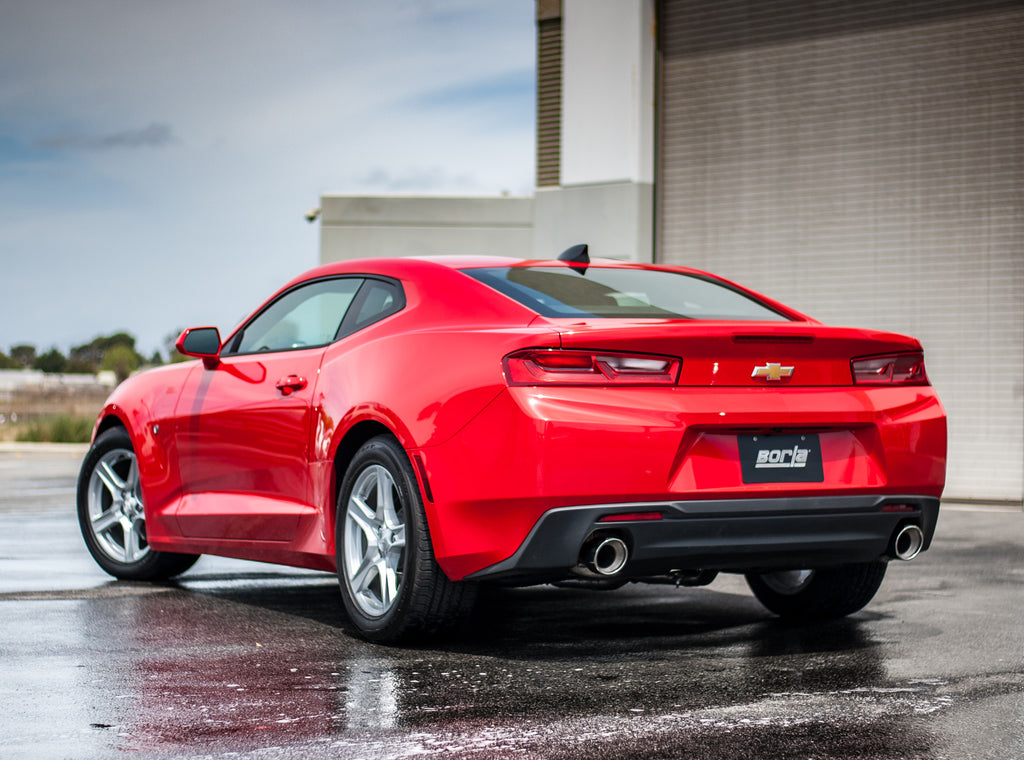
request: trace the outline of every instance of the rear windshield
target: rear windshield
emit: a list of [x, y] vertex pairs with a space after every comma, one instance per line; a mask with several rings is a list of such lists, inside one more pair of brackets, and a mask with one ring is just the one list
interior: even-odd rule
[[790, 321], [787, 317], [762, 302], [713, 279], [670, 271], [620, 268], [590, 267], [493, 267], [461, 270], [466, 274], [512, 298], [543, 316], [555, 318], [578, 318], [583, 317], [724, 320]]

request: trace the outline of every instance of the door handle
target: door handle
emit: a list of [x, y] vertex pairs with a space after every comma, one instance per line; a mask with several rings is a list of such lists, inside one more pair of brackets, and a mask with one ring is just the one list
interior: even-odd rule
[[294, 375], [290, 375], [277, 381], [275, 387], [285, 396], [289, 395], [306, 387], [307, 383], [307, 379]]

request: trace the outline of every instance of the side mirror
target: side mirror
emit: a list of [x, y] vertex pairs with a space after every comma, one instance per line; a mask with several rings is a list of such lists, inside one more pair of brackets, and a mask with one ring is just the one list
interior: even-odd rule
[[178, 338], [175, 345], [178, 352], [184, 355], [203, 359], [205, 367], [212, 369], [219, 363], [219, 354], [221, 346], [221, 340], [218, 328], [214, 327], [199, 327], [184, 330]]

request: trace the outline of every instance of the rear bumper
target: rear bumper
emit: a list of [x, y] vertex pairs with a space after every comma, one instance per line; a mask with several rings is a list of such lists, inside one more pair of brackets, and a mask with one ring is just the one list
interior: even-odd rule
[[[541, 517], [517, 551], [511, 557], [469, 575], [466, 579], [546, 581], [571, 577], [580, 557], [582, 546], [594, 533], [616, 535], [629, 546], [629, 560], [617, 578], [634, 578], [665, 574], [673, 570], [747, 571], [760, 569], [813, 568], [889, 558], [894, 534], [907, 523], [917, 524], [924, 533], [924, 550], [930, 545], [939, 512], [939, 498], [916, 495], [873, 495], [859, 496], [732, 499], [589, 505], [552, 509]], [[659, 512], [663, 518], [656, 520], [600, 522], [604, 516], [638, 512]]]
[[[801, 388], [545, 388], [513, 387], [501, 393], [467, 425], [443, 444], [410, 451], [419, 468], [436, 560], [450, 579], [458, 580], [481, 573], [518, 554], [541, 520], [551, 520], [563, 510], [596, 505], [667, 504], [666, 517], [654, 526], [636, 527], [637, 532], [683, 530], [673, 519], [700, 520], [695, 504], [708, 504], [706, 519], [718, 519], [728, 504], [809, 504], [827, 512], [856, 498], [855, 516], [889, 494], [939, 498], [943, 489], [946, 453], [946, 423], [941, 405], [931, 387], [861, 389], [850, 387]], [[739, 436], [757, 432], [814, 433], [820, 441], [824, 473], [821, 482], [745, 483], [740, 461]], [[750, 527], [749, 545], [769, 550], [771, 537], [789, 532], [772, 524]], [[796, 536], [812, 540], [812, 528], [801, 525]], [[719, 526], [711, 522], [705, 528], [713, 541]], [[893, 518], [882, 517], [883, 529]], [[857, 534], [856, 524], [844, 530]], [[702, 530], [696, 523], [685, 530]]]

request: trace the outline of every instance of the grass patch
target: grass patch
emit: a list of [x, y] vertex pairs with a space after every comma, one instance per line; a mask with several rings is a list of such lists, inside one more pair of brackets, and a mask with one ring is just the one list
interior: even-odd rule
[[26, 424], [16, 435], [16, 442], [53, 443], [86, 443], [90, 441], [94, 423], [94, 418], [68, 415], [59, 415], [38, 419]]

